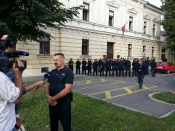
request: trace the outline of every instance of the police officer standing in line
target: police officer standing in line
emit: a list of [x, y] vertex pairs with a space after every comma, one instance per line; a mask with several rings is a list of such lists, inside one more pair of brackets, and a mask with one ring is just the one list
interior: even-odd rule
[[111, 76], [111, 71], [110, 73], [111, 68], [111, 64], [109, 60], [110, 59], [107, 59], [105, 65], [106, 71], [106, 75], [105, 73], [106, 77], [109, 71], [109, 76]]
[[68, 66], [72, 71], [73, 73], [73, 65], [74, 63], [71, 57], [69, 63], [68, 61]]
[[98, 63], [96, 59], [95, 59], [93, 63], [93, 77], [95, 72], [96, 74], [96, 76], [98, 76], [97, 67], [98, 67]]
[[102, 62], [100, 64], [100, 77], [101, 75], [104, 76], [104, 69], [105, 63], [104, 65], [104, 60], [102, 58]]
[[151, 71], [152, 77], [155, 77], [155, 70], [157, 62], [156, 64], [155, 59], [153, 59], [150, 64], [151, 67]]
[[142, 88], [144, 76], [146, 71], [146, 67], [143, 63], [142, 59], [140, 59], [137, 67], [138, 73], [138, 78], [139, 88], [141, 89]]
[[137, 76], [138, 71], [137, 70], [138, 61], [136, 57], [133, 61], [132, 66], [132, 77]]
[[86, 75], [91, 75], [92, 63], [91, 59], [88, 59], [87, 67], [88, 71], [88, 74]]
[[146, 75], [150, 73], [149, 72], [150, 61], [148, 56], [145, 62], [147, 63], [146, 70]]
[[101, 57], [98, 62], [99, 70], [100, 72], [100, 66], [102, 61]]
[[129, 59], [128, 57], [127, 60], [125, 62], [125, 76], [126, 78], [129, 71], [129, 77], [131, 77], [131, 73], [130, 69], [131, 67], [131, 63]]
[[114, 76], [114, 73], [116, 69], [116, 60], [115, 58], [111, 65], [112, 69], [112, 76]]
[[117, 78], [119, 75], [119, 73], [120, 61], [118, 58], [115, 64], [115, 69]]
[[122, 58], [120, 59], [119, 72], [119, 76], [121, 76], [121, 73], [124, 78], [124, 70], [125, 66], [124, 68], [124, 62]]
[[58, 122], [60, 119], [64, 131], [71, 131], [71, 103], [72, 99], [71, 90], [74, 78], [73, 72], [68, 68], [65, 65], [65, 59], [64, 54], [60, 53], [58, 53], [54, 55], [53, 60], [54, 60], [54, 64], [56, 68], [51, 71], [50, 76], [46, 85], [45, 89], [45, 93], [47, 98], [47, 102], [49, 106], [50, 127], [50, 131], [58, 131]]
[[77, 59], [76, 64], [76, 74], [80, 74], [80, 69], [81, 61], [80, 63], [79, 59]]
[[87, 61], [86, 63], [85, 59], [83, 59], [82, 64], [82, 74], [85, 74], [86, 76], [86, 69]]

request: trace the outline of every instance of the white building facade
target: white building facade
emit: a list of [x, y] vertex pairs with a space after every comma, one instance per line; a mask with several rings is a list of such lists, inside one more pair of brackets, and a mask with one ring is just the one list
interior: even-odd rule
[[[54, 39], [48, 40], [49, 39], [44, 39], [39, 43], [32, 42], [27, 45], [17, 44], [17, 49], [28, 51], [31, 55], [29, 57], [25, 57], [28, 63], [28, 69], [24, 72], [24, 76], [33, 76], [42, 75], [43, 72], [53, 69], [54, 67], [52, 60], [53, 55], [59, 52], [64, 53], [67, 61], [71, 58], [73, 58], [74, 62], [78, 59], [88, 58], [92, 59], [109, 58], [130, 58], [131, 60], [137, 57], [137, 58], [148, 57], [152, 58], [153, 57], [159, 60], [161, 59], [160, 50], [160, 27], [159, 22], [161, 18], [161, 10], [154, 6], [143, 0], [58, 0], [65, 5], [65, 8], [69, 8], [75, 6], [84, 5], [84, 9], [80, 10], [79, 18], [75, 17], [73, 20], [69, 20], [65, 27], [60, 27], [60, 29], [48, 29], [44, 31], [50, 32]], [[122, 28], [126, 23], [126, 31], [123, 36]]]

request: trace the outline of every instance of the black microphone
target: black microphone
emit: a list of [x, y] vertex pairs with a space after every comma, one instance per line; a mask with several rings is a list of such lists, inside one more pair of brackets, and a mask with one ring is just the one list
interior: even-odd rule
[[29, 53], [28, 52], [24, 52], [24, 51], [19, 50], [17, 51], [19, 55], [25, 56], [29, 56]]

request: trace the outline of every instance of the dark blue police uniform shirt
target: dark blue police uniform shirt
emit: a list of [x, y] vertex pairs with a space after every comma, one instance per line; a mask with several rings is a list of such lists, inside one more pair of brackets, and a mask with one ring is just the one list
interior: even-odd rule
[[74, 76], [72, 70], [66, 67], [66, 66], [62, 69], [58, 70], [59, 69], [54, 69], [52, 70], [49, 78], [48, 81], [50, 83], [49, 92], [50, 96], [53, 96], [57, 94], [62, 91], [65, 87], [65, 84], [73, 84]]

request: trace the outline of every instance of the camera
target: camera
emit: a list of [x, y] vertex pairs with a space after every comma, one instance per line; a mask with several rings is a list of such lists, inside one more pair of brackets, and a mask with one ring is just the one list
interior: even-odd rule
[[22, 63], [23, 61], [24, 67], [20, 67], [18, 66], [17, 61], [11, 60], [13, 61], [9, 61], [9, 58], [13, 58], [18, 57], [21, 55], [25, 56], [29, 56], [29, 53], [28, 52], [13, 50], [15, 51], [5, 52], [5, 50], [6, 48], [11, 47], [11, 48], [15, 47], [16, 43], [17, 43], [13, 38], [8, 35], [3, 35], [0, 41], [0, 71], [6, 73], [8, 72], [11, 67], [12, 69], [13, 63], [15, 63], [15, 67], [18, 68], [19, 68], [20, 71], [24, 71], [26, 69], [27, 65], [27, 61], [25, 60], [21, 60]]

